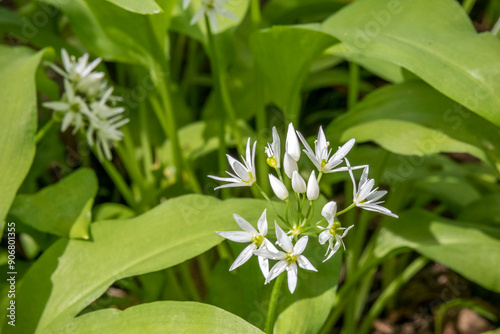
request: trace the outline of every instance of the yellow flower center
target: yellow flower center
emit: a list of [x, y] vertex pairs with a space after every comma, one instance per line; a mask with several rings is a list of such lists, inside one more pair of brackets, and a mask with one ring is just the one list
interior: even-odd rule
[[[337, 230], [341, 227], [341, 226], [340, 222], [334, 222], [334, 224], [329, 228], [329, 232], [333, 235], [341, 235], [341, 233], [342, 232]], [[340, 233], [338, 233], [339, 231]]]
[[296, 254], [295, 256], [292, 252], [286, 254], [286, 258], [285, 258], [288, 263], [295, 263], [297, 260]]
[[243, 182], [248, 183], [252, 182], [253, 180], [253, 174], [250, 172], [248, 172], [249, 176], [249, 179], [247, 180], [242, 180]]
[[321, 164], [321, 168], [319, 169], [323, 169], [327, 163], [328, 162], [324, 159], [322, 159]]
[[252, 237], [251, 241], [258, 247], [260, 247], [264, 239], [263, 236], [259, 235], [256, 235]]
[[277, 167], [277, 162], [275, 158], [273, 157], [268, 157], [266, 161], [267, 161], [267, 163], [270, 167], [275, 168]]

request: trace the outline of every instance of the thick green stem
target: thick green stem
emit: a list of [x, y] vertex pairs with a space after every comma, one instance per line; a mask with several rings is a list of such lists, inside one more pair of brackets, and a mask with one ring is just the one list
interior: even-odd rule
[[343, 210], [342, 210], [338, 212], [337, 212], [336, 216], [338, 216], [350, 210], [356, 206], [355, 202], [354, 204], [353, 202], [352, 204]]
[[464, 0], [462, 4], [463, 7], [466, 13], [468, 14], [470, 13], [472, 9], [475, 4], [476, 0]]
[[40, 140], [44, 138], [44, 137], [49, 131], [55, 123], [54, 119], [52, 118], [48, 120], [40, 130], [36, 133], [35, 140], [35, 144], [37, 144], [41, 141]]
[[266, 320], [265, 329], [266, 334], [272, 334], [273, 332], [277, 306], [281, 288], [285, 277], [285, 273], [281, 273], [277, 278], [274, 285], [272, 292]]
[[237, 119], [235, 111], [230, 98], [228, 88], [224, 70], [221, 68], [213, 33], [207, 16], [205, 16], [205, 25], [207, 30], [208, 40], [211, 56], [211, 63], [216, 80], [217, 86], [220, 96], [223, 107], [230, 121], [236, 137], [238, 151], [240, 154], [244, 154], [244, 151], [242, 137], [240, 130], [237, 124]]
[[260, 26], [261, 21], [260, 2], [259, 0], [251, 0], [251, 16], [252, 26], [253, 30], [258, 30]]
[[391, 283], [381, 294], [377, 299], [370, 309], [367, 315], [365, 316], [360, 328], [356, 333], [363, 334], [368, 333], [371, 327], [373, 322], [380, 314], [384, 308], [385, 304], [396, 294], [403, 285], [407, 282], [425, 266], [429, 261], [429, 260], [423, 257], [420, 257], [415, 260], [399, 275], [394, 279]]
[[356, 103], [358, 99], [359, 93], [359, 80], [360, 72], [359, 65], [355, 63], [351, 62], [349, 64], [349, 82], [348, 101], [347, 105], [349, 110], [353, 108]]
[[[123, 197], [127, 204], [131, 207], [135, 209], [137, 208], [137, 204], [129, 187], [121, 175], [115, 167], [111, 162], [104, 158], [101, 162], [101, 164]], [[96, 151], [94, 147], [91, 148], [95, 156], [98, 156]]]

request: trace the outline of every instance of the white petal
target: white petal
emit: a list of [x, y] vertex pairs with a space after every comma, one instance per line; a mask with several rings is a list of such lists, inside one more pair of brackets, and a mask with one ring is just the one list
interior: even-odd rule
[[286, 259], [286, 254], [282, 252], [272, 252], [265, 248], [260, 248], [252, 252], [256, 255], [267, 259], [278, 260], [283, 260], [285, 257]]
[[233, 214], [233, 217], [238, 225], [245, 231], [251, 234], [252, 235], [257, 234], [257, 230], [249, 223], [246, 220], [240, 216], [236, 214]]
[[376, 191], [371, 194], [367, 196], [366, 200], [370, 202], [374, 202], [378, 200], [386, 194], [387, 194], [387, 191], [383, 190], [381, 191]]
[[321, 214], [329, 223], [329, 224], [333, 223], [335, 215], [336, 215], [337, 207], [337, 206], [336, 202], [332, 201], [329, 201], [323, 208]]
[[291, 179], [294, 171], [298, 171], [298, 166], [296, 161], [287, 153], [285, 153], [284, 158], [284, 163], [283, 161], [284, 166], [284, 170], [286, 175]]
[[277, 163], [277, 168], [279, 168], [281, 167], [280, 160], [280, 150], [281, 152], [280, 145], [280, 138], [278, 133], [275, 126], [274, 128], [273, 126], [272, 133], [273, 140], [272, 145], [272, 147], [274, 155], [274, 157]]
[[360, 179], [360, 186], [364, 184], [365, 183], [366, 183], [368, 176], [369, 170], [369, 166], [366, 166], [363, 171]]
[[184, 10], [188, 8], [187, 7], [189, 6], [191, 0], [183, 0], [182, 5], [182, 6]]
[[299, 256], [297, 261], [300, 267], [304, 269], [313, 271], [317, 271], [317, 270], [305, 256], [301, 255]]
[[325, 230], [319, 234], [319, 243], [322, 245], [332, 237], [331, 232], [330, 234], [329, 230]]
[[231, 271], [235, 269], [243, 264], [249, 260], [253, 254], [253, 252], [256, 248], [256, 247], [253, 243], [249, 245], [238, 255], [238, 256], [233, 263], [230, 268], [229, 271]]
[[363, 203], [357, 206], [366, 210], [380, 213], [396, 218], [398, 218], [399, 217], [391, 212], [391, 211], [384, 207], [371, 203]]
[[297, 242], [293, 248], [293, 251], [294, 255], [300, 255], [305, 249], [307, 245], [308, 241], [308, 236], [302, 236]]
[[194, 25], [197, 22], [204, 16], [205, 12], [205, 7], [203, 6], [199, 8], [193, 16], [190, 22], [190, 25]]
[[265, 278], [268, 276], [269, 272], [269, 263], [268, 259], [259, 256], [258, 259], [259, 266], [264, 277]]
[[276, 253], [280, 253], [276, 247], [275, 247], [273, 243], [266, 238], [264, 238], [264, 241], [262, 245], [261, 244], [261, 248], [265, 248], [266, 249], [270, 252], [276, 254]]
[[347, 234], [350, 229], [354, 227], [354, 225], [352, 225], [347, 228], [345, 230], [341, 236], [341, 238], [344, 238]]
[[223, 237], [227, 239], [235, 242], [242, 243], [251, 242], [252, 238], [252, 234], [247, 233], [249, 232], [239, 231], [217, 231], [216, 233]]
[[275, 230], [277, 239], [280, 246], [284, 251], [288, 253], [293, 252], [293, 245], [287, 234], [283, 231], [275, 221]]
[[266, 215], [266, 208], [263, 213], [259, 219], [257, 225], [259, 231], [261, 236], [266, 236], [268, 231], [268, 225]]
[[292, 175], [292, 186], [293, 190], [297, 193], [304, 193], [307, 191], [307, 187], [305, 182], [304, 180], [297, 171], [294, 171]]
[[219, 186], [213, 189], [216, 190], [224, 188], [237, 187], [248, 187], [252, 185], [249, 183], [245, 183], [238, 181], [238, 183], [232, 183]]
[[[304, 146], [305, 148], [305, 152], [307, 153], [309, 152], [314, 158], [314, 160], [316, 160], [314, 152], [311, 148], [309, 144], [308, 144], [306, 140], [303, 136], [299, 131], [296, 131], [296, 133], [298, 137]], [[308, 155], [310, 158], [309, 154]]]
[[206, 13], [211, 26], [214, 33], [217, 33], [218, 29], [217, 19], [216, 12], [213, 10], [208, 9], [207, 11], [206, 9]]
[[297, 162], [300, 158], [300, 154], [301, 152], [299, 142], [294, 127], [292, 123], [290, 123], [288, 129], [286, 140], [286, 152]]
[[370, 193], [371, 192], [374, 185], [374, 179], [369, 179], [368, 181], [361, 185], [361, 182], [360, 184], [360, 188], [356, 197], [357, 201], [361, 201], [365, 199]]
[[275, 194], [278, 198], [282, 200], [286, 200], [288, 198], [289, 194], [287, 189], [285, 185], [277, 178], [273, 175], [269, 173], [269, 178], [271, 186]]
[[213, 179], [215, 180], [227, 182], [241, 182], [241, 181], [235, 178], [221, 177], [216, 176], [208, 175], [208, 177]]
[[319, 196], [319, 186], [315, 175], [315, 171], [312, 171], [307, 184], [307, 198], [311, 201], [312, 201], [316, 200]]
[[287, 267], [287, 272], [288, 286], [290, 293], [294, 294], [293, 293], [295, 290], [297, 283], [297, 277], [298, 271], [297, 266], [294, 262]]
[[275, 264], [271, 269], [266, 279], [266, 284], [268, 283], [279, 275], [287, 268], [288, 264], [288, 262], [284, 260], [282, 260]]
[[44, 102], [43, 105], [46, 108], [51, 109], [56, 111], [60, 111], [64, 112], [69, 110], [70, 108], [69, 104], [65, 102], [59, 101], [54, 101], [52, 102]]
[[354, 176], [352, 172], [352, 169], [348, 159], [346, 158], [345, 157], [345, 161], [348, 168], [348, 172], [352, 181], [353, 185], [353, 198], [356, 198], [357, 190], [356, 182]]
[[233, 13], [224, 7], [217, 4], [214, 5], [214, 6], [216, 13], [232, 20], [238, 21], [238, 17]]

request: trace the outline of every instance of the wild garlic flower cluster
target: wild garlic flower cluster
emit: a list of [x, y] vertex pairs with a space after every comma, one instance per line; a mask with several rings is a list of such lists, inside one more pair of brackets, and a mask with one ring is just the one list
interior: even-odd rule
[[77, 59], [73, 56], [69, 56], [66, 50], [62, 49], [61, 53], [63, 64], [63, 69], [51, 63], [50, 67], [64, 78], [64, 92], [60, 101], [44, 102], [43, 106], [54, 111], [53, 118], [62, 120], [61, 131], [66, 131], [69, 127], [73, 128], [73, 135], [82, 130], [86, 135], [88, 144], [95, 147], [99, 158], [102, 159], [103, 155], [110, 161], [112, 157], [111, 148], [115, 142], [122, 140], [123, 134], [119, 128], [130, 120], [123, 117], [124, 108], [116, 105], [122, 98], [112, 95], [114, 88], [109, 86], [105, 80], [103, 72], [94, 71], [100, 62], [100, 57], [88, 64], [89, 55], [85, 54]]
[[[217, 15], [223, 16], [233, 20], [238, 20], [237, 16], [226, 8], [225, 9], [224, 4], [230, 0], [202, 0], [201, 7], [196, 11], [191, 20], [189, 24], [193, 25], [202, 19], [206, 15], [211, 26], [213, 31], [217, 32], [218, 28], [217, 21]], [[191, 0], [183, 0], [182, 4], [184, 11], [190, 5]]]
[[[330, 259], [341, 247], [346, 248], [343, 239], [354, 225], [342, 227], [338, 216], [356, 207], [398, 218], [391, 211], [380, 205], [383, 201], [379, 200], [388, 192], [374, 189], [374, 179], [368, 179], [369, 165], [352, 166], [346, 157], [355, 143], [354, 138], [348, 141], [334, 152], [330, 146], [321, 127], [313, 150], [300, 132], [296, 131], [291, 122], [288, 128], [285, 145], [285, 153], [281, 156], [281, 140], [275, 127], [272, 131], [273, 142], [266, 145], [267, 164], [275, 170], [276, 175], [269, 174], [269, 181], [275, 196], [286, 203], [286, 209], [284, 213], [275, 212], [281, 222], [274, 221], [275, 237], [269, 235], [266, 209], [262, 214], [255, 229], [248, 221], [234, 213], [234, 218], [242, 231], [215, 232], [221, 236], [237, 243], [250, 243], [238, 256], [229, 270], [234, 270], [246, 262], [254, 255], [256, 256], [266, 284], [286, 271], [289, 291], [293, 294], [297, 284], [298, 268], [313, 271], [317, 271], [313, 265], [303, 254], [309, 242], [309, 238], [317, 238], [320, 245], [327, 245], [324, 262]], [[319, 198], [320, 192], [319, 184], [324, 173], [348, 172], [353, 184], [353, 203], [341, 211], [337, 211], [337, 202], [331, 201], [323, 206], [321, 213], [323, 218], [319, 221], [314, 220], [315, 201]], [[255, 160], [256, 141], [252, 147], [250, 137], [247, 142], [246, 157], [242, 157], [242, 163], [228, 155], [228, 160], [233, 172], [226, 172], [230, 177], [208, 176], [216, 180], [229, 182], [216, 188], [256, 186], [263, 196], [271, 202], [269, 198], [256, 183]], [[306, 182], [298, 167], [301, 151], [299, 138], [304, 147], [303, 151], [316, 168], [310, 172]], [[359, 184], [355, 181], [353, 170], [363, 169]], [[269, 260], [278, 261], [269, 269]], [[282, 229], [286, 226], [287, 233]], [[345, 162], [345, 167], [340, 165]], [[275, 243], [280, 249], [276, 248]]]

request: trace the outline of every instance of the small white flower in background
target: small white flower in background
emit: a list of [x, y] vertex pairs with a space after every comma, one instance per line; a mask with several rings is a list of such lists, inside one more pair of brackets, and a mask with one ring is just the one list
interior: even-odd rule
[[282, 181], [281, 181], [273, 175], [269, 173], [269, 178], [272, 189], [275, 194], [279, 199], [284, 200], [288, 199], [289, 195], [288, 191], [286, 187], [283, 183]]
[[301, 133], [297, 131], [297, 134], [305, 147], [304, 151], [319, 171], [325, 173], [344, 171], [348, 168], [343, 168], [333, 169], [337, 166], [342, 163], [343, 160], [352, 148], [356, 140], [351, 139], [336, 151], [337, 152], [330, 157], [331, 151], [329, 148], [330, 143], [327, 141], [324, 133], [322, 127], [320, 127], [317, 139], [315, 142], [315, 150], [313, 151]]
[[280, 160], [280, 138], [276, 129], [276, 127], [273, 127], [272, 131], [272, 135], [273, 139], [272, 143], [268, 143], [266, 148], [265, 149], [265, 153], [266, 153], [268, 157], [266, 161], [267, 161], [268, 165], [274, 168], [279, 168], [281, 167]]
[[284, 169], [286, 175], [291, 179], [294, 171], [298, 171], [298, 165], [296, 161], [287, 153], [285, 153], [283, 161]]
[[346, 236], [348, 232], [354, 225], [352, 225], [347, 228], [342, 228], [340, 222], [335, 222], [335, 217], [337, 209], [336, 202], [331, 201], [324, 206], [321, 214], [327, 221], [329, 225], [325, 228], [318, 225], [318, 228], [325, 230], [319, 234], [319, 243], [323, 246], [328, 240], [329, 244], [327, 251], [325, 255], [327, 257], [322, 261], [324, 262], [331, 258], [338, 250], [342, 244], [345, 251], [345, 245], [342, 239]]
[[301, 151], [300, 148], [299, 141], [297, 137], [296, 132], [292, 123], [290, 123], [288, 129], [286, 140], [286, 153], [287, 153], [297, 162], [300, 158]]
[[93, 114], [100, 118], [109, 118], [115, 116], [124, 112], [126, 110], [122, 107], [112, 107], [107, 104], [109, 100], [113, 99], [111, 95], [114, 89], [113, 87], [109, 87], [99, 101], [95, 101], [90, 104], [90, 108]]
[[393, 217], [397, 218], [399, 217], [386, 208], [379, 205], [385, 201], [378, 201], [388, 192], [384, 190], [380, 191], [379, 192], [378, 187], [373, 190], [374, 183], [374, 179], [368, 179], [369, 166], [364, 167], [359, 183], [359, 187], [356, 187], [356, 182], [352, 172], [352, 169], [348, 160], [345, 159], [351, 179], [353, 183], [353, 196], [355, 205], [366, 210], [381, 213]]
[[68, 80], [64, 80], [65, 93], [61, 101], [44, 102], [43, 106], [54, 111], [64, 113], [62, 121], [61, 130], [63, 132], [67, 130], [70, 126], [74, 127], [72, 133], [74, 134], [85, 126], [84, 113], [90, 111], [84, 100], [80, 96], [76, 95], [71, 84], [70, 84]]
[[100, 118], [96, 115], [91, 113], [87, 114], [89, 121], [89, 126], [87, 130], [87, 140], [90, 146], [94, 146], [95, 145], [99, 159], [102, 159], [103, 152], [108, 161], [112, 159], [111, 148], [116, 141], [122, 141], [123, 133], [118, 129], [122, 126], [129, 122], [129, 118], [122, 118], [122, 115], [118, 115], [110, 118]]
[[[236, 21], [238, 18], [236, 15], [224, 7], [223, 5], [230, 0], [202, 0], [202, 4], [200, 8], [196, 12], [191, 19], [190, 24], [193, 25], [201, 19], [206, 15], [214, 32], [217, 32], [217, 15], [220, 15]], [[190, 1], [183, 0], [183, 7], [186, 9]]]
[[215, 190], [222, 188], [232, 187], [249, 186], [256, 182], [255, 161], [255, 154], [256, 146], [257, 142], [255, 141], [251, 152], [251, 147], [250, 138], [248, 138], [246, 149], [246, 159], [242, 157], [243, 164], [235, 159], [228, 155], [227, 156], [229, 163], [235, 174], [226, 171], [227, 174], [231, 176], [230, 178], [225, 177], [221, 177], [209, 175], [208, 177], [220, 181], [231, 182], [215, 188]]
[[46, 107], [65, 114], [62, 120], [61, 130], [65, 131], [69, 126], [73, 126], [73, 134], [80, 130], [85, 131], [89, 145], [96, 147], [98, 158], [102, 159], [103, 153], [110, 161], [112, 157], [110, 148], [118, 141], [122, 139], [123, 133], [118, 129], [129, 121], [121, 115], [125, 109], [121, 107], [116, 107], [116, 102], [121, 101], [121, 97], [112, 96], [113, 88], [108, 86], [104, 78], [104, 72], [92, 72], [100, 62], [100, 57], [88, 64], [89, 55], [85, 54], [77, 59], [73, 56], [69, 56], [66, 50], [62, 49], [61, 53], [64, 70], [53, 64], [49, 64], [51, 68], [64, 77], [65, 92], [61, 101], [47, 102], [42, 105]]
[[[62, 48], [61, 53], [64, 70], [53, 64], [50, 64], [51, 68], [64, 77], [69, 80], [76, 85], [82, 80], [91, 74], [94, 69], [98, 66], [101, 61], [101, 58], [97, 58], [88, 65], [89, 54], [87, 52], [81, 57], [77, 59], [75, 56], [69, 56], [66, 50]], [[93, 72], [96, 73], [101, 73], [99, 72]], [[103, 73], [101, 79], [104, 75]]]
[[[266, 211], [265, 209], [257, 224], [258, 231], [242, 217], [236, 214], [233, 215], [236, 222], [244, 231], [216, 232], [216, 233], [229, 240], [240, 243], [245, 243], [250, 242], [250, 244], [240, 253], [231, 266], [229, 270], [231, 271], [237, 268], [247, 262], [257, 249], [264, 249], [269, 246], [272, 249], [276, 249], [269, 240], [265, 238], [268, 231], [268, 225], [266, 215]], [[258, 255], [259, 266], [265, 278], [269, 273], [269, 263], [268, 259]]]
[[287, 271], [288, 287], [290, 292], [293, 293], [297, 285], [298, 271], [297, 265], [305, 270], [317, 271], [315, 267], [310, 262], [302, 253], [306, 248], [308, 241], [308, 237], [304, 236], [298, 240], [294, 247], [294, 245], [287, 235], [279, 226], [275, 221], [276, 238], [277, 237], [279, 246], [286, 252], [278, 251], [275, 249], [268, 249], [258, 250], [254, 252], [257, 255], [266, 258], [279, 261], [273, 267], [266, 278], [266, 284], [278, 276], [286, 270]]
[[315, 171], [312, 171], [307, 184], [307, 196], [308, 200], [312, 201], [316, 200], [319, 196], [319, 186], [315, 175]]
[[305, 193], [306, 193], [307, 189], [306, 183], [305, 182], [301, 175], [296, 171], [294, 171], [292, 177], [292, 187], [295, 192], [300, 194]]

